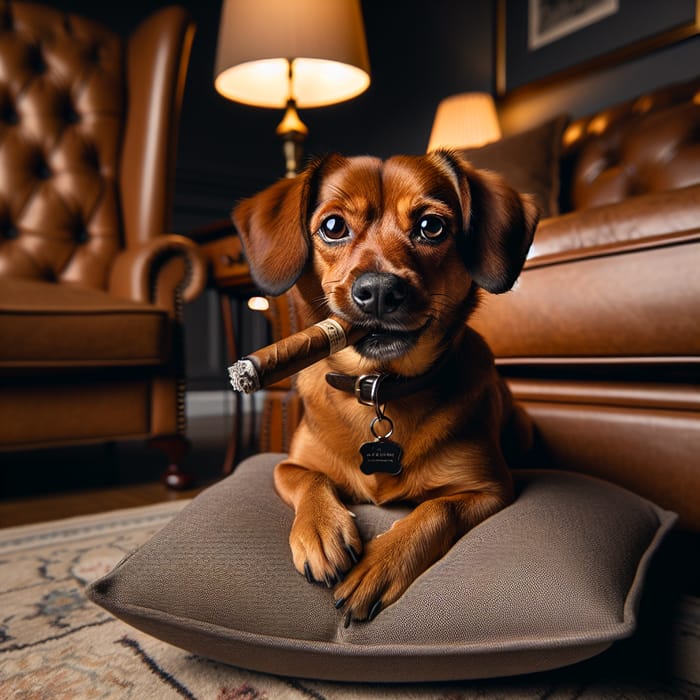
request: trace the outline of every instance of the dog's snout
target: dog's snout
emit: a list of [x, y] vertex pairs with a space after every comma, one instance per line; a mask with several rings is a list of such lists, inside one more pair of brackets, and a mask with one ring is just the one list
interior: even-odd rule
[[401, 308], [408, 296], [408, 287], [404, 280], [394, 274], [380, 273], [365, 273], [356, 279], [352, 286], [352, 298], [360, 310], [378, 319], [395, 312]]

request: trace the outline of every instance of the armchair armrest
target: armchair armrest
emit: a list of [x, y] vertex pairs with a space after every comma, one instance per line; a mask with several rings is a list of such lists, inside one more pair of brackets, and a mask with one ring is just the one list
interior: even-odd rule
[[126, 249], [117, 257], [110, 273], [109, 290], [116, 296], [146, 303], [154, 304], [169, 311], [171, 316], [179, 316], [181, 302], [189, 302], [195, 299], [204, 289], [206, 282], [206, 265], [204, 257], [196, 244], [183, 236], [172, 234], [167, 234], [150, 239], [138, 247]]

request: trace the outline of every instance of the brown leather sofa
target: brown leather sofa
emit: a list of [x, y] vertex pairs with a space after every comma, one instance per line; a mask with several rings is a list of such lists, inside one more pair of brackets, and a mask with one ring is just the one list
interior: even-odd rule
[[588, 473], [616, 482], [680, 514], [680, 527], [700, 532], [700, 79], [653, 92], [570, 124], [564, 133], [561, 166], [561, 214], [540, 221], [531, 255], [514, 292], [486, 298], [473, 323], [487, 339], [516, 396], [524, 403], [537, 425], [540, 443], [531, 463]]
[[181, 486], [179, 463], [185, 452], [184, 386], [182, 305], [200, 293], [205, 281], [205, 263], [193, 242], [167, 232], [170, 226], [178, 120], [193, 32], [189, 15], [180, 7], [167, 7], [146, 18], [126, 40], [94, 21], [37, 4], [10, 2], [2, 3], [0, 54], [0, 450], [15, 450], [136, 438], [153, 438], [169, 455], [168, 481]]

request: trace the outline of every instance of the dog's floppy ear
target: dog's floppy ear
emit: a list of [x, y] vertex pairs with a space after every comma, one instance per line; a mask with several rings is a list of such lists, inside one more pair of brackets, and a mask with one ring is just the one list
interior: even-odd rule
[[232, 217], [234, 225], [241, 238], [252, 277], [261, 290], [273, 296], [280, 295], [292, 287], [301, 274], [310, 256], [311, 248], [307, 226], [310, 200], [313, 196], [314, 183], [323, 161], [319, 160], [312, 163], [300, 174], [293, 178], [282, 179], [256, 195], [240, 202], [233, 210]]
[[458, 177], [465, 231], [460, 245], [462, 257], [471, 276], [480, 287], [492, 293], [501, 293], [510, 290], [521, 271], [531, 244], [539, 217], [539, 210], [531, 196], [519, 194], [507, 184], [503, 178], [492, 172], [475, 169], [453, 152], [439, 150], [436, 154], [446, 162]]

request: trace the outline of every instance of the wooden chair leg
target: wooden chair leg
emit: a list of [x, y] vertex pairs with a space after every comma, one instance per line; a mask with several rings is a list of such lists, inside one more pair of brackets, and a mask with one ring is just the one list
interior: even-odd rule
[[237, 409], [234, 409], [234, 413], [231, 422], [231, 429], [229, 433], [225, 454], [221, 470], [222, 476], [227, 476], [232, 473], [237, 462], [238, 450], [238, 423], [239, 419]]
[[194, 476], [190, 473], [183, 471], [182, 466], [190, 446], [188, 440], [182, 436], [176, 435], [171, 436], [154, 438], [148, 442], [150, 446], [164, 453], [167, 458], [168, 464], [164, 472], [161, 477], [161, 481], [169, 488], [176, 490], [183, 490], [191, 488], [194, 484]]
[[[235, 394], [235, 402], [231, 430], [227, 444], [222, 470], [222, 476], [230, 475], [233, 471], [240, 455], [241, 426], [242, 414], [242, 400], [240, 394]], [[227, 360], [232, 364], [239, 359], [236, 340], [236, 336], [233, 319], [233, 306], [231, 297], [225, 292], [219, 291], [219, 298], [220, 308], [226, 345]], [[236, 300], [239, 314], [242, 306], [240, 300]]]

